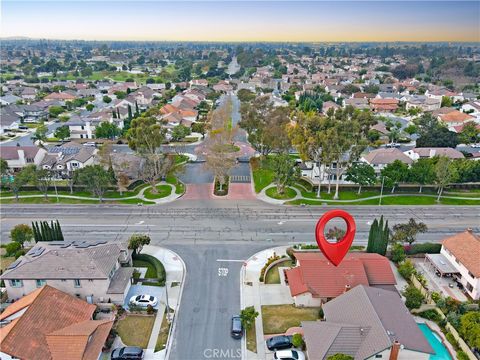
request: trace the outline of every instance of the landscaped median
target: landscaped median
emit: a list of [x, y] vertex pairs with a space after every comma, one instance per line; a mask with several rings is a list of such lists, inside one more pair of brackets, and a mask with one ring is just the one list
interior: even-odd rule
[[156, 192], [154, 192], [152, 186], [148, 184], [142, 184], [137, 186], [131, 190], [120, 192], [113, 190], [107, 190], [102, 196], [102, 201], [97, 197], [92, 196], [91, 192], [84, 190], [76, 190], [72, 192], [65, 190], [63, 186], [60, 190], [56, 191], [52, 188], [45, 193], [35, 190], [27, 190], [19, 192], [18, 201], [12, 191], [2, 189], [0, 193], [0, 204], [13, 204], [17, 203], [28, 204], [53, 204], [57, 203], [68, 204], [97, 204], [101, 203], [106, 204], [143, 205], [150, 205], [173, 201], [185, 193], [185, 185], [173, 175], [168, 175], [165, 182], [158, 183], [156, 186]]

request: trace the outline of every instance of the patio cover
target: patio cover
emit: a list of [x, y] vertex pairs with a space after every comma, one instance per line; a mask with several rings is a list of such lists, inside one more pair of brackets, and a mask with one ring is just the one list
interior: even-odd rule
[[459, 272], [446, 257], [442, 254], [426, 254], [426, 259], [442, 274], [452, 274], [459, 273]]

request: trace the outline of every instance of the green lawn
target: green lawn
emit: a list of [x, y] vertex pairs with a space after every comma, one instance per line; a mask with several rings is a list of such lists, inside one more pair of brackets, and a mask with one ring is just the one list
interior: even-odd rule
[[117, 322], [116, 329], [123, 343], [128, 346], [138, 346], [144, 349], [148, 347], [148, 343], [155, 320], [155, 316], [147, 316], [129, 315], [122, 319]]
[[155, 278], [157, 277], [157, 273], [155, 267], [150, 263], [146, 261], [137, 259], [133, 259], [133, 266], [136, 267], [147, 268], [146, 275], [145, 273], [144, 278]]
[[168, 185], [157, 185], [156, 188], [158, 192], [159, 193], [154, 193], [152, 188], [147, 189], [144, 193], [145, 198], [150, 199], [157, 199], [166, 197], [170, 195], [172, 191], [172, 188]]
[[157, 340], [154, 352], [157, 352], [164, 349], [166, 346], [168, 340], [168, 336], [170, 327], [170, 323], [167, 320], [166, 315], [166, 311], [165, 311], [162, 322], [159, 334]]
[[277, 190], [277, 187], [273, 187], [266, 190], [266, 195], [272, 198], [277, 199], [286, 200], [294, 198], [296, 196], [296, 192], [291, 188], [290, 187], [286, 187], [284, 192], [283, 194], [279, 194]]
[[264, 169], [258, 168], [260, 169], [253, 170], [253, 178], [254, 182], [255, 190], [257, 193], [259, 192], [264, 188], [273, 182], [274, 176], [274, 172], [268, 169]]
[[264, 334], [278, 334], [283, 333], [290, 328], [300, 326], [302, 321], [315, 321], [319, 319], [319, 307], [307, 308], [298, 308], [293, 305], [266, 305], [262, 307], [262, 312], [263, 328]]
[[169, 174], [166, 178], [166, 182], [175, 186], [176, 188], [175, 193], [178, 194], [183, 194], [185, 191], [185, 185], [173, 175], [171, 174]]
[[293, 267], [294, 263], [290, 260], [286, 260], [286, 261], [276, 265], [269, 269], [269, 270], [265, 276], [265, 284], [280, 284], [280, 278], [279, 267]]

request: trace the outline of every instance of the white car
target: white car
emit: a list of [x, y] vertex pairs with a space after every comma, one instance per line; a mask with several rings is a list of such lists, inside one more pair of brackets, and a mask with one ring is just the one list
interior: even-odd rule
[[480, 148], [480, 143], [476, 143], [474, 144], [469, 145], [473, 148]]
[[298, 350], [293, 349], [289, 349], [287, 350], [280, 350], [275, 352], [274, 355], [274, 359], [283, 360], [305, 360], [305, 356], [304, 353]]
[[136, 295], [132, 297], [131, 296], [130, 303], [131, 303], [138, 306], [147, 307], [148, 305], [155, 306], [159, 303], [156, 297], [149, 295]]

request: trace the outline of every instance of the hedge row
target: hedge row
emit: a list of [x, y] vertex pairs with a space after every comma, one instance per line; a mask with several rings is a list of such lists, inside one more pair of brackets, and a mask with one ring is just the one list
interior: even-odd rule
[[436, 254], [440, 253], [440, 252], [442, 245], [438, 243], [417, 243], [419, 244], [414, 244], [405, 248], [407, 254], [410, 255], [427, 253]]
[[157, 274], [158, 284], [161, 286], [165, 286], [166, 278], [166, 274], [165, 269], [162, 263], [156, 258], [150, 255], [144, 254], [134, 254], [132, 259], [141, 260], [150, 263], [156, 270]]

